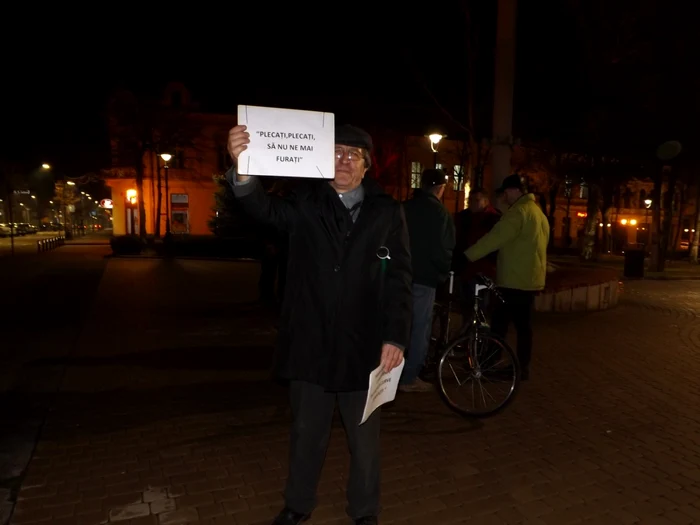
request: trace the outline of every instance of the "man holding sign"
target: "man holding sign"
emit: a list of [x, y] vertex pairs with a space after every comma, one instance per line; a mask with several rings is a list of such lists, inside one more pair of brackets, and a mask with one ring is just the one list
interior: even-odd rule
[[339, 407], [351, 455], [351, 462], [347, 488], [348, 514], [359, 525], [378, 524], [380, 488], [380, 409], [376, 411], [360, 426], [367, 398], [370, 373], [380, 364], [388, 373], [402, 363], [404, 349], [409, 341], [411, 317], [411, 267], [407, 229], [401, 205], [365, 176], [371, 164], [372, 138], [361, 129], [350, 126], [335, 128], [334, 177], [331, 181], [311, 180], [285, 199], [266, 195], [258, 178], [237, 174], [238, 158], [256, 136], [251, 137], [244, 125], [238, 125], [229, 132], [228, 148], [235, 166], [226, 174], [237, 198], [248, 213], [289, 233], [288, 275], [279, 331], [279, 338], [275, 369], [278, 375], [290, 381], [290, 397], [293, 415], [289, 473], [285, 494], [285, 507], [272, 525], [295, 525], [308, 519], [316, 504], [316, 492], [329, 440], [336, 402]]

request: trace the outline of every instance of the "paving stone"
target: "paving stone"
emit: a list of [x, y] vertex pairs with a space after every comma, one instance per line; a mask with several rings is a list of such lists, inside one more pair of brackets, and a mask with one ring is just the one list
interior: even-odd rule
[[146, 502], [138, 504], [115, 508], [110, 510], [109, 519], [114, 522], [128, 520], [150, 515], [150, 507]]
[[[383, 410], [383, 523], [399, 524], [506, 523], [514, 525], [615, 524], [688, 524], [700, 521], [700, 420], [697, 416], [700, 394], [700, 282], [628, 282], [619, 308], [610, 311], [583, 315], [537, 317], [531, 381], [525, 382], [513, 404], [503, 413], [483, 421], [468, 421], [447, 410], [436, 393], [403, 395]], [[169, 366], [166, 359], [156, 387], [74, 393], [70, 376], [47, 422], [35, 456], [29, 466], [11, 524], [55, 521], [59, 525], [134, 519], [146, 525], [178, 525], [183, 523], [253, 525], [269, 523], [281, 507], [288, 459], [289, 413], [285, 389], [264, 381], [184, 381], [175, 368], [172, 386], [165, 379]], [[312, 524], [347, 523], [345, 493], [349, 458], [340, 419], [336, 417]], [[195, 367], [199, 360], [194, 351], [182, 366]], [[110, 366], [91, 374], [125, 373]], [[148, 367], [136, 366], [145, 375]]]

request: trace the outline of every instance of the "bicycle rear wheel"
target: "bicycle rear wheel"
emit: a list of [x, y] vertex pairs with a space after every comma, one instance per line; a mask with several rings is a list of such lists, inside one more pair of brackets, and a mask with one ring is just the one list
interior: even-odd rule
[[504, 340], [480, 328], [452, 342], [444, 351], [438, 363], [438, 377], [441, 395], [448, 406], [460, 414], [475, 417], [486, 417], [494, 415], [504, 409], [514, 398], [520, 382], [520, 367], [515, 353]]

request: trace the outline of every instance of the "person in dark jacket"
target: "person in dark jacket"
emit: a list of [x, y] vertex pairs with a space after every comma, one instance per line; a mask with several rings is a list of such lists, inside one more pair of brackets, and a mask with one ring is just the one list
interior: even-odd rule
[[482, 274], [492, 279], [496, 279], [496, 269], [497, 251], [475, 262], [470, 262], [463, 253], [492, 229], [501, 218], [501, 212], [491, 205], [487, 191], [481, 188], [475, 188], [469, 192], [469, 203], [468, 208], [460, 212], [456, 218], [456, 244], [453, 259], [453, 269], [459, 280], [459, 285], [461, 289], [461, 294], [466, 306], [470, 306], [473, 298], [477, 275]]
[[401, 378], [400, 389], [405, 392], [423, 392], [432, 390], [432, 385], [418, 377], [426, 359], [431, 332], [433, 307], [437, 288], [448, 276], [452, 259], [452, 253], [455, 243], [455, 230], [452, 218], [440, 200], [444, 192], [446, 181], [445, 173], [439, 169], [428, 169], [423, 172], [421, 178], [421, 188], [415, 190], [412, 198], [404, 203], [404, 210], [408, 227], [412, 258], [413, 274], [412, 288], [413, 304], [413, 315], [410, 346], [407, 351], [406, 362]]
[[[378, 524], [380, 485], [380, 410], [375, 411], [365, 423], [360, 425], [368, 392], [369, 374], [379, 365], [387, 372], [402, 364], [404, 348], [409, 344], [411, 314], [411, 262], [407, 229], [401, 205], [365, 176], [371, 162], [372, 139], [364, 130], [350, 126], [336, 128], [335, 177], [333, 181], [309, 180], [284, 198], [267, 196], [256, 177], [237, 175], [234, 168], [226, 174], [237, 198], [248, 213], [289, 233], [289, 255], [287, 281], [282, 309], [275, 369], [278, 375], [290, 381], [290, 397], [293, 416], [289, 472], [285, 493], [285, 506], [273, 525], [292, 525], [307, 520], [316, 504], [316, 491], [325, 457], [336, 401], [345, 426], [351, 458], [347, 490], [348, 513], [358, 525]], [[236, 165], [238, 157], [251, 140], [245, 126], [236, 126], [229, 133], [228, 149]]]

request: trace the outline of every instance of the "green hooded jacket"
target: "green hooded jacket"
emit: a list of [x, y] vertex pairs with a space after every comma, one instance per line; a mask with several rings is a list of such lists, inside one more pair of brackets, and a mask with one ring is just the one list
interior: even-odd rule
[[542, 290], [545, 285], [547, 270], [547, 259], [546, 254], [550, 232], [548, 220], [535, 201], [534, 194], [526, 194], [521, 197], [505, 212], [500, 220], [491, 230], [464, 253], [470, 261], [476, 261], [495, 251], [498, 251], [496, 284], [501, 287], [530, 291]]

